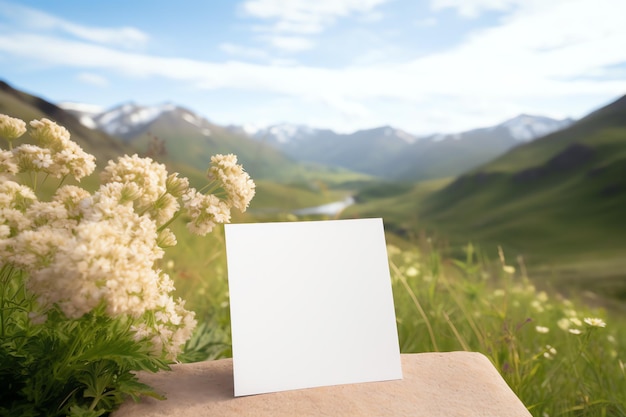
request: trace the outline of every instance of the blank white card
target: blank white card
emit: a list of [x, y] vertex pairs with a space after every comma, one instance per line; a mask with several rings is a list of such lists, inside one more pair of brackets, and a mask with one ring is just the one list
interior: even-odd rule
[[278, 223], [226, 224], [225, 230], [231, 317], [235, 396], [240, 396], [322, 386], [401, 379], [402, 375], [396, 322], [382, 219], [356, 219]]

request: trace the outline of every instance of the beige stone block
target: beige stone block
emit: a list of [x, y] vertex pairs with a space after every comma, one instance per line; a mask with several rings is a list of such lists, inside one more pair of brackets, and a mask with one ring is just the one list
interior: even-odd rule
[[233, 393], [232, 359], [174, 365], [171, 372], [161, 372], [156, 374], [142, 373], [140, 379], [167, 397], [164, 401], [147, 398], [138, 403], [129, 400], [111, 417], [150, 417], [247, 416], [254, 417], [349, 416], [478, 417], [527, 417], [531, 415], [487, 358], [480, 353], [465, 352], [401, 354], [403, 374], [402, 380], [330, 386], [241, 397], [234, 398]]

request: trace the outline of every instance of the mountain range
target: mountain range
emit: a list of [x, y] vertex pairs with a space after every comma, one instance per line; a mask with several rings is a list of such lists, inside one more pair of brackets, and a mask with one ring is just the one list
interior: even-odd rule
[[[566, 127], [572, 123], [572, 119], [558, 120], [540, 116], [521, 115], [495, 126], [453, 134], [440, 134], [420, 137], [390, 126], [362, 130], [349, 134], [340, 134], [328, 129], [319, 129], [301, 125], [282, 124], [254, 130], [247, 126], [218, 126], [188, 109], [169, 103], [156, 106], [146, 106], [128, 103], [103, 111], [94, 111], [92, 106], [73, 103], [60, 103], [61, 107], [73, 114], [86, 126], [98, 129], [139, 147], [145, 147], [155, 138], [163, 140], [173, 159], [190, 163], [199, 168], [207, 163], [206, 151], [236, 153], [261, 176], [275, 178], [285, 175], [290, 169], [281, 169], [291, 161], [339, 168], [391, 180], [420, 180], [458, 175], [505, 152], [518, 144]], [[254, 145], [247, 139], [254, 139]], [[195, 149], [190, 155], [188, 149]]]
[[[283, 125], [260, 130], [247, 127], [219, 126], [182, 107], [170, 104], [152, 107], [126, 104], [107, 111], [90, 106], [64, 104], [62, 108], [41, 98], [19, 91], [0, 81], [0, 112], [26, 120], [47, 117], [68, 128], [74, 140], [101, 162], [124, 153], [152, 154], [171, 168], [199, 183], [206, 182], [204, 173], [211, 154], [232, 152], [237, 154], [257, 183], [258, 192], [254, 204], [263, 209], [290, 210], [340, 199], [348, 190], [357, 192], [357, 203], [341, 213], [343, 217], [384, 216], [386, 230], [409, 238], [423, 232], [443, 236], [457, 252], [471, 240], [490, 250], [500, 245], [513, 257], [521, 254], [534, 272], [556, 262], [570, 282], [593, 279], [596, 287], [621, 294], [626, 299], [625, 267], [626, 224], [623, 220], [626, 203], [626, 95], [576, 121], [559, 121], [524, 115], [495, 126], [455, 134], [418, 137], [388, 126], [346, 134], [303, 126]], [[326, 159], [340, 166], [331, 167], [304, 162], [295, 158], [296, 151], [309, 162], [326, 151]], [[437, 178], [433, 181], [412, 181], [392, 182], [388, 179]], [[455, 176], [467, 164], [467, 158], [473, 158], [473, 166]], [[386, 180], [353, 172], [357, 171], [375, 173]], [[497, 157], [484, 161], [486, 148]], [[554, 270], [546, 269], [548, 277]]]
[[553, 262], [565, 258], [571, 264], [595, 265], [608, 259], [621, 260], [620, 266], [606, 273], [608, 279], [621, 279], [626, 296], [623, 268], [626, 263], [624, 252], [626, 245], [626, 223], [624, 219], [626, 204], [626, 95], [594, 112], [567, 127], [530, 142], [519, 145], [501, 156], [458, 177], [446, 187], [428, 196], [418, 209], [420, 219], [450, 236], [470, 236], [478, 241], [506, 245], [513, 253], [528, 255], [532, 262]]
[[357, 203], [342, 212], [342, 218], [383, 217], [386, 230], [412, 241], [426, 237], [449, 256], [467, 259], [469, 243], [480, 256], [497, 260], [499, 247], [503, 248], [508, 264], [518, 268], [515, 277], [528, 276], [541, 285], [553, 285], [565, 294], [578, 286], [609, 297], [626, 300], [626, 226], [624, 219], [626, 205], [626, 95], [562, 129], [528, 142], [520, 143], [501, 155], [454, 178], [423, 181], [415, 183], [380, 183], [361, 189], [355, 196]]
[[101, 131], [92, 129], [79, 122], [76, 118], [56, 105], [41, 98], [15, 89], [5, 82], [0, 81], [0, 112], [27, 121], [47, 117], [66, 127], [72, 134], [72, 138], [86, 151], [96, 156], [98, 161], [102, 163], [116, 156], [133, 151], [130, 147]]

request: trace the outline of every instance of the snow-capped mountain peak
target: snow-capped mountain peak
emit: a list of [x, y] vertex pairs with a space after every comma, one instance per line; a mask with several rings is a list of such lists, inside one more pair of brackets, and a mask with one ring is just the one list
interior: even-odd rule
[[210, 124], [207, 120], [193, 112], [170, 103], [166, 103], [150, 106], [144, 106], [129, 102], [104, 111], [93, 106], [74, 103], [61, 103], [60, 107], [77, 116], [82, 124], [88, 127], [104, 131], [109, 134], [123, 138], [130, 138], [160, 117], [166, 114], [172, 114], [182, 122], [190, 124], [200, 130], [203, 135], [207, 136], [211, 135]]
[[146, 126], [164, 113], [172, 111], [176, 108], [173, 104], [169, 103], [153, 106], [140, 106], [133, 103], [126, 103], [99, 114], [93, 118], [94, 121], [99, 128], [112, 135], [123, 136], [134, 130]]
[[516, 139], [522, 141], [529, 141], [548, 134], [566, 127], [573, 123], [573, 120], [569, 119], [558, 120], [547, 117], [522, 114], [518, 116], [502, 123], [497, 126], [507, 128], [512, 136]]
[[252, 137], [259, 139], [269, 139], [269, 140], [280, 144], [284, 144], [314, 136], [319, 130], [305, 125], [301, 125], [285, 123], [280, 123], [282, 124], [273, 125], [266, 128], [258, 129], [251, 134]]

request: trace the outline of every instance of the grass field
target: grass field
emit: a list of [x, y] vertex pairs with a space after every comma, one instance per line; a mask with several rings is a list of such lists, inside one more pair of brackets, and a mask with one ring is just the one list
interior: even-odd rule
[[[626, 416], [626, 318], [617, 311], [591, 305], [576, 294], [565, 295], [549, 290], [543, 290], [534, 285], [523, 264], [517, 264], [514, 260], [487, 257], [470, 245], [465, 248], [465, 258], [461, 260], [448, 259], [435, 249], [432, 240], [422, 239], [400, 247], [388, 243], [388, 253], [401, 352], [405, 353], [464, 350], [481, 352], [487, 356], [534, 416]], [[196, 241], [181, 241], [170, 259], [171, 272], [175, 278], [178, 293], [198, 315], [201, 324], [194, 338], [188, 344], [187, 361], [231, 356], [228, 294], [223, 235], [216, 234], [208, 239]]]

